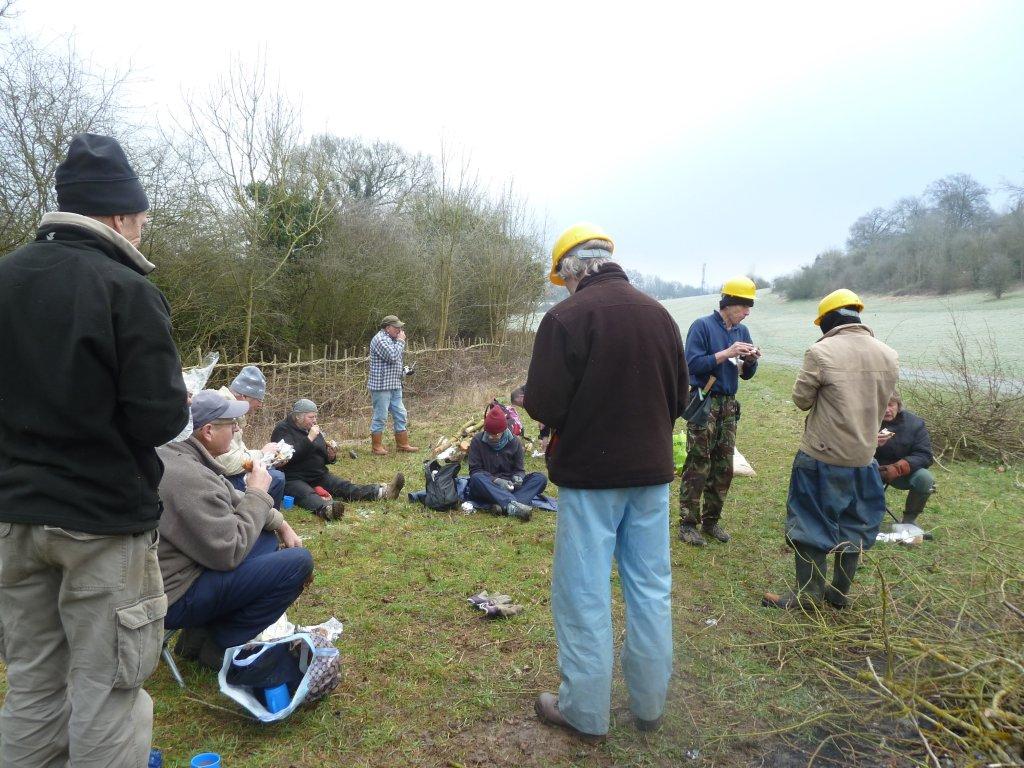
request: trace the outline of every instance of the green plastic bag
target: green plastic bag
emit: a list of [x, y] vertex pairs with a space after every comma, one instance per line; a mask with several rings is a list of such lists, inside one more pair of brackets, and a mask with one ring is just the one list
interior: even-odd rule
[[676, 473], [680, 473], [685, 462], [687, 454], [686, 445], [686, 433], [673, 433], [673, 452], [675, 469]]

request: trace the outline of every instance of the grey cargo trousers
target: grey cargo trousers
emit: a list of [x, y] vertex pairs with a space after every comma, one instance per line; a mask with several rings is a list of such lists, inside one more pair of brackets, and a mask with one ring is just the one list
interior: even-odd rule
[[158, 664], [167, 605], [157, 558], [157, 531], [131, 535], [95, 535], [42, 525], [0, 523], [0, 651], [7, 664], [8, 690], [0, 717], [0, 764], [6, 768], [63, 768], [69, 764], [76, 768], [146, 768], [152, 735], [152, 700], [140, 686]]

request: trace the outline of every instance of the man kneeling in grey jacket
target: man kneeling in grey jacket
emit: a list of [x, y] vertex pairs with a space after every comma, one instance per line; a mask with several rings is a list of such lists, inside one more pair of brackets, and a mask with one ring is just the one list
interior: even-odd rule
[[311, 554], [277, 509], [267, 491], [272, 478], [259, 461], [246, 476], [246, 492], [237, 491], [224, 475], [224, 469], [213, 457], [225, 453], [238, 426], [235, 420], [249, 410], [248, 402], [225, 399], [214, 390], [203, 390], [191, 400], [193, 431], [189, 438], [157, 449], [165, 467], [159, 490], [164, 507], [159, 526], [159, 562], [169, 606], [164, 626], [168, 629], [185, 628], [175, 652], [219, 670], [225, 648], [246, 643], [276, 621], [300, 594], [314, 570]]

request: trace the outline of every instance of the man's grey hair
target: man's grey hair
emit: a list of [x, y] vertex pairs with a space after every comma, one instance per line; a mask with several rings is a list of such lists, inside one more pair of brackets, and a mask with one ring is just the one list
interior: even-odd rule
[[299, 425], [300, 419], [306, 415], [306, 413], [295, 413], [293, 412], [288, 414], [288, 418], [296, 425]]
[[563, 280], [573, 278], [578, 281], [587, 275], [598, 273], [602, 266], [613, 261], [607, 240], [593, 239], [580, 244], [572, 249], [559, 261], [558, 274]]

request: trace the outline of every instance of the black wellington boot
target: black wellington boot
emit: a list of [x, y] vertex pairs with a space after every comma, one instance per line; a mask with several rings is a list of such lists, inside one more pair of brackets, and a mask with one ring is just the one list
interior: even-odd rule
[[832, 582], [825, 591], [825, 599], [829, 604], [838, 609], [846, 609], [849, 605], [848, 595], [858, 567], [860, 555], [860, 550], [850, 550], [836, 553], [834, 563], [834, 570]]
[[905, 504], [904, 514], [901, 522], [905, 524], [915, 524], [919, 515], [923, 510], [929, 498], [929, 494], [923, 494], [911, 490], [908, 494]]
[[825, 587], [825, 576], [827, 569], [827, 552], [801, 543], [794, 542], [796, 579], [797, 589], [780, 596], [772, 593], [766, 593], [762, 601], [762, 606], [769, 607], [791, 609], [799, 608], [808, 611], [820, 609]]

